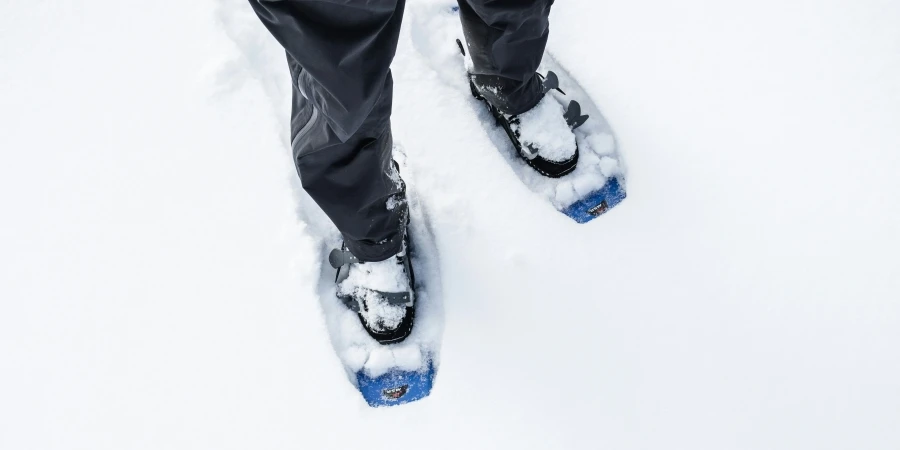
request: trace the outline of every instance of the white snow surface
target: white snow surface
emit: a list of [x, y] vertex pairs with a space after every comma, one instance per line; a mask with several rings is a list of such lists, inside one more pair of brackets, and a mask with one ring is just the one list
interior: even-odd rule
[[[403, 407], [371, 410], [347, 380], [342, 361], [376, 372], [392, 365], [416, 368], [426, 357], [417, 345], [382, 347], [334, 342], [335, 323], [358, 328], [355, 315], [334, 313], [322, 290], [326, 250], [335, 243], [324, 219], [300, 190], [288, 151], [289, 78], [282, 51], [243, 1], [65, 2], [5, 2], [0, 17], [0, 205], [0, 449], [393, 449], [895, 449], [900, 447], [900, 181], [900, 4], [890, 0], [725, 2], [708, 0], [571, 0], [554, 5], [549, 49], [609, 119], [628, 168], [628, 200], [586, 226], [573, 223], [525, 185], [450, 73], [436, 73], [420, 51], [445, 40], [413, 25], [426, 0], [411, 0], [395, 62], [394, 137], [407, 151], [408, 180], [434, 245], [425, 274], [441, 283], [416, 330], [441, 343], [439, 373], [431, 397]], [[611, 144], [608, 137], [596, 137], [595, 149]], [[618, 170], [598, 153], [603, 170]]]

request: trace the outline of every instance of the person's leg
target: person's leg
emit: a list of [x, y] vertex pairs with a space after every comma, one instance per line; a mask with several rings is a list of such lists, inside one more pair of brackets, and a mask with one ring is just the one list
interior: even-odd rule
[[395, 52], [405, 0], [371, 0], [364, 2], [349, 0], [249, 0], [265, 25], [286, 50], [292, 79], [293, 97], [291, 140], [294, 159], [304, 188], [340, 230], [348, 247], [357, 258], [364, 261], [382, 261], [400, 251], [407, 213], [402, 184], [392, 165], [390, 120], [393, 86], [389, 67]]
[[[403, 184], [392, 163], [392, 138], [390, 124], [392, 86], [389, 82], [369, 115], [349, 139], [341, 141], [324, 117], [302, 94], [294, 80], [291, 128], [293, 157], [304, 189], [318, 204], [342, 233], [344, 242], [353, 254], [362, 261], [380, 261], [388, 258], [400, 251], [407, 212]], [[292, 77], [295, 81], [301, 70], [298, 64], [288, 56]]]
[[553, 0], [458, 0], [461, 18], [469, 52], [474, 63], [473, 80], [483, 96], [492, 104], [505, 113], [514, 115], [522, 113], [534, 107], [543, 96], [542, 83], [536, 72], [542, 58], [549, 32], [549, 22], [548, 18]]

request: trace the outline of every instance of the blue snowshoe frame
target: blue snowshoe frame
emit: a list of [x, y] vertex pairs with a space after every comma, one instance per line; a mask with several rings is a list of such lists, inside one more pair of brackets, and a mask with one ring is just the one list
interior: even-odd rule
[[623, 201], [626, 197], [626, 193], [622, 185], [617, 177], [610, 177], [602, 188], [588, 195], [571, 205], [562, 210], [564, 214], [581, 224], [586, 223], [598, 217]]
[[371, 407], [378, 407], [395, 406], [416, 401], [427, 397], [430, 393], [433, 386], [436, 371], [433, 362], [429, 362], [426, 368], [421, 371], [405, 371], [397, 369], [393, 369], [387, 373], [377, 377], [371, 377], [360, 371], [356, 373], [358, 389]]

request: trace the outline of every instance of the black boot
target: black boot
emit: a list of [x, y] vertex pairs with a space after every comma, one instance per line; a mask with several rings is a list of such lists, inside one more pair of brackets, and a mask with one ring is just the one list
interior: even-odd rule
[[503, 127], [518, 153], [528, 165], [543, 175], [553, 178], [559, 178], [573, 171], [578, 162], [578, 147], [573, 131], [587, 120], [588, 116], [581, 114], [581, 108], [577, 101], [571, 100], [565, 110], [557, 98], [548, 93], [554, 89], [565, 95], [563, 91], [559, 89], [558, 78], [554, 72], [548, 72], [547, 76], [542, 78], [543, 98], [532, 108], [524, 113], [513, 115], [503, 113], [500, 109], [488, 101], [474, 81], [470, 79], [470, 85], [473, 96], [486, 104], [499, 125]]
[[405, 226], [403, 232], [404, 237], [401, 251], [385, 260], [376, 262], [362, 262], [344, 246], [340, 249], [333, 249], [329, 256], [330, 265], [337, 269], [336, 280], [336, 293], [338, 298], [350, 309], [356, 312], [363, 326], [371, 337], [383, 345], [400, 342], [409, 336], [413, 327], [415, 311], [415, 281], [410, 256], [410, 240]]

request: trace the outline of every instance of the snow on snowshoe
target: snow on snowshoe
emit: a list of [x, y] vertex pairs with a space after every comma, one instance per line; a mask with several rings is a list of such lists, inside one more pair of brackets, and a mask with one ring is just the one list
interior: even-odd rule
[[415, 311], [414, 273], [407, 254], [409, 239], [405, 232], [404, 243], [400, 253], [380, 262], [361, 262], [343, 244], [341, 249], [333, 249], [329, 256], [329, 262], [337, 271], [335, 281], [337, 286], [336, 295], [348, 308], [357, 313], [361, 323], [371, 337], [383, 345], [400, 342], [407, 338], [412, 331]]

